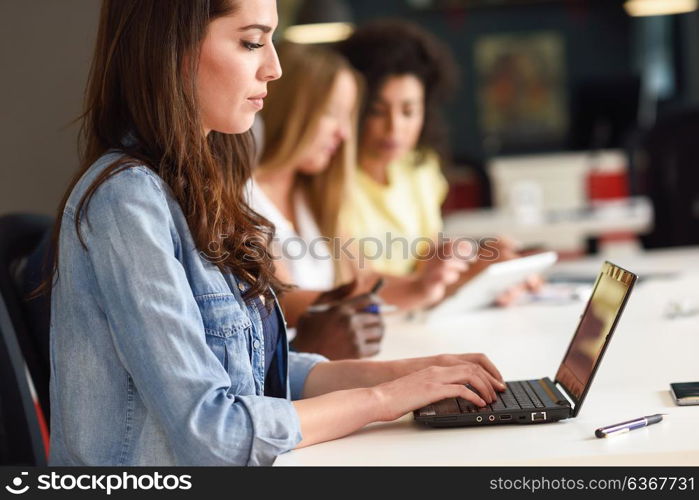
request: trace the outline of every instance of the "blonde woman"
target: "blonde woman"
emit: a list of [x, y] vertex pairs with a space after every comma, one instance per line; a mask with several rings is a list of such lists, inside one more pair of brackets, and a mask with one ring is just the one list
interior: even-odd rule
[[346, 179], [350, 174], [355, 149], [352, 132], [360, 86], [359, 79], [343, 58], [334, 52], [323, 48], [284, 43], [279, 49], [279, 58], [285, 69], [284, 82], [269, 85], [268, 103], [263, 112], [265, 147], [249, 189], [250, 205], [275, 225], [275, 236], [272, 247], [275, 257], [276, 273], [279, 278], [295, 285], [296, 289], [285, 296], [283, 304], [289, 323], [293, 326], [300, 325], [298, 337], [294, 328], [290, 330], [294, 349], [320, 353], [335, 359], [363, 357], [373, 355], [378, 351], [383, 332], [381, 317], [361, 310], [377, 298], [368, 295], [360, 296], [346, 304], [303, 316], [311, 302], [330, 302], [344, 298], [356, 291], [354, 284], [333, 289], [340, 281], [342, 262], [332, 255], [329, 240], [338, 233], [337, 222]]
[[[268, 104], [263, 111], [265, 147], [250, 190], [251, 206], [276, 226], [277, 277], [296, 285], [297, 289], [285, 295], [283, 302], [291, 326], [299, 325], [299, 335], [294, 341], [294, 348], [325, 354], [330, 357], [358, 357], [374, 354], [378, 349], [382, 331], [378, 315], [363, 313], [362, 309], [377, 298], [364, 294], [325, 313], [332, 317], [305, 313], [310, 304], [320, 301], [336, 301], [350, 295], [360, 293], [376, 280], [374, 276], [359, 276], [358, 262], [351, 257], [356, 254], [356, 246], [346, 246], [338, 221], [342, 203], [353, 194], [347, 191], [356, 163], [355, 129], [361, 85], [360, 79], [342, 56], [326, 48], [288, 44], [279, 47], [279, 57], [284, 70], [284, 78], [269, 85]], [[436, 280], [424, 272], [421, 276], [389, 279], [380, 296], [388, 302], [407, 308], [429, 302], [429, 284]], [[446, 259], [445, 269], [455, 268], [450, 275], [437, 277], [437, 281], [456, 278], [465, 265], [460, 259]], [[347, 285], [328, 293], [331, 288], [350, 281]]]
[[[277, 262], [278, 273], [302, 289], [325, 291], [332, 289], [340, 280], [342, 263], [331, 255], [329, 242], [321, 237], [332, 238], [338, 234], [338, 216], [347, 180], [351, 174], [355, 150], [353, 129], [356, 118], [360, 79], [342, 57], [327, 49], [286, 43], [279, 46], [279, 56], [284, 68], [284, 80], [270, 84], [267, 105], [261, 114], [264, 125], [265, 147], [252, 184], [251, 204], [276, 225], [276, 241], [285, 258]], [[306, 250], [288, 245], [288, 239], [295, 236], [303, 240]]]

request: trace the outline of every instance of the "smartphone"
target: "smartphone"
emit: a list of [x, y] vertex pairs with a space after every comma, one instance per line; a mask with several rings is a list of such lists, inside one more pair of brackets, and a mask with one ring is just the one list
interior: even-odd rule
[[683, 406], [694, 405], [699, 405], [699, 382], [687, 382], [685, 383], [672, 383], [670, 384], [673, 397], [677, 405]]

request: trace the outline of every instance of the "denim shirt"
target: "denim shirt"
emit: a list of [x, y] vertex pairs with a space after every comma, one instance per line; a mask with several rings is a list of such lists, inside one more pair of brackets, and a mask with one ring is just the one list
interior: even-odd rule
[[113, 150], [98, 160], [79, 181], [70, 196], [62, 216], [59, 246], [59, 274], [52, 295], [51, 320], [51, 429], [50, 464], [70, 466], [270, 465], [277, 455], [294, 448], [302, 439], [299, 418], [290, 400], [301, 398], [307, 374], [324, 357], [287, 351], [285, 332], [280, 332], [286, 364], [286, 398], [264, 397], [264, 339], [259, 312], [252, 302], [249, 307], [241, 297], [247, 285], [233, 275], [223, 273], [197, 250], [183, 213], [164, 181], [146, 166], [131, 167], [111, 177], [97, 189], [79, 226], [88, 250], [82, 247], [75, 229], [76, 206], [94, 179], [121, 155]]

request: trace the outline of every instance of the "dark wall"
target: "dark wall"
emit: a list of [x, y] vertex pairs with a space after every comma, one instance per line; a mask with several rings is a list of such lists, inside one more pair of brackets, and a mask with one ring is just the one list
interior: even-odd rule
[[82, 109], [82, 99], [94, 43], [100, 2], [93, 0], [0, 0], [0, 128], [0, 149], [2, 156], [0, 163], [0, 214], [23, 211], [54, 214], [72, 175], [78, 170], [77, 136], [78, 126], [75, 121]]
[[573, 96], [580, 85], [588, 80], [613, 79], [633, 76], [632, 20], [625, 13], [619, 1], [593, 2], [553, 2], [521, 6], [472, 8], [460, 11], [418, 10], [410, 7], [405, 0], [351, 0], [351, 5], [358, 24], [373, 18], [395, 16], [414, 21], [441, 38], [451, 46], [460, 65], [461, 75], [461, 89], [448, 113], [448, 118], [451, 129], [451, 145], [457, 162], [479, 162], [484, 159], [485, 153], [479, 131], [476, 98], [476, 84], [474, 72], [474, 46], [479, 37], [484, 35], [539, 31], [556, 31], [563, 36], [565, 43], [568, 96]]

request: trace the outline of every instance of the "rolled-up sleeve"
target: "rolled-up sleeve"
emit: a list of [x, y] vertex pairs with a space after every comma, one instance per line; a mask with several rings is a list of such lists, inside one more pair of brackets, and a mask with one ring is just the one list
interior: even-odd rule
[[307, 353], [289, 352], [289, 380], [291, 399], [296, 400], [303, 398], [303, 390], [308, 376], [310, 372], [317, 363], [329, 361], [323, 355]]
[[132, 167], [114, 176], [99, 187], [89, 205], [87, 223], [83, 217], [82, 229], [89, 259], [94, 269], [97, 294], [107, 318], [114, 347], [121, 362], [131, 377], [139, 396], [163, 427], [168, 443], [179, 465], [270, 465], [277, 455], [294, 448], [301, 440], [300, 422], [290, 400], [257, 396], [236, 396], [228, 373], [206, 344], [203, 321], [184, 268], [176, 258], [176, 230], [168, 199], [157, 178], [143, 167]]

